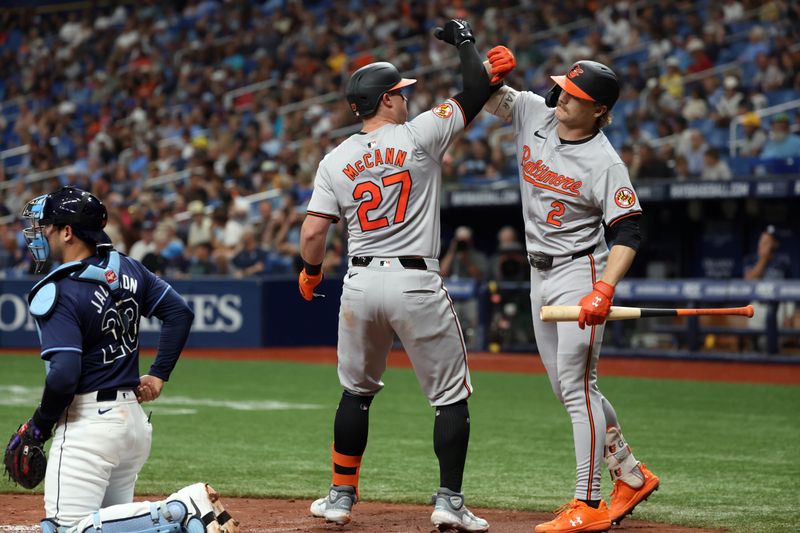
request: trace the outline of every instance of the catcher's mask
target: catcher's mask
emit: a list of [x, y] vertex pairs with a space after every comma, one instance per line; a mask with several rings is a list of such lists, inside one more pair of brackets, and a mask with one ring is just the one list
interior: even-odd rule
[[108, 217], [106, 208], [99, 199], [90, 193], [74, 187], [64, 187], [52, 193], [36, 197], [25, 205], [21, 217], [30, 220], [30, 226], [22, 231], [34, 261], [36, 273], [40, 272], [50, 255], [50, 245], [44, 233], [45, 228], [50, 225], [63, 226], [70, 225], [76, 237], [85, 242], [94, 245], [111, 244], [111, 240], [103, 230], [107, 223]]

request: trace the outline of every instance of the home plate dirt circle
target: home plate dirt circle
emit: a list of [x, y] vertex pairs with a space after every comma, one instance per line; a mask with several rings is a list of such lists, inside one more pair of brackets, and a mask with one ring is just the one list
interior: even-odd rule
[[[341, 527], [326, 523], [322, 520], [311, 516], [308, 511], [311, 500], [289, 500], [246, 498], [229, 498], [222, 494], [222, 501], [229, 513], [240, 522], [243, 533], [336, 532], [380, 533], [430, 533], [439, 531], [429, 521], [432, 506], [396, 504], [362, 501], [355, 506], [352, 523]], [[38, 524], [43, 515], [43, 498], [41, 494], [0, 494], [0, 508], [5, 509], [0, 520], [0, 533], [38, 533], [40, 529]], [[551, 519], [552, 515], [544, 513], [474, 508], [475, 513], [489, 521], [492, 533], [531, 533], [534, 525]], [[611, 532], [686, 533], [719, 532], [724, 530], [698, 529], [640, 521], [629, 518], [612, 528]], [[136, 499], [153, 501], [164, 497], [150, 496]]]

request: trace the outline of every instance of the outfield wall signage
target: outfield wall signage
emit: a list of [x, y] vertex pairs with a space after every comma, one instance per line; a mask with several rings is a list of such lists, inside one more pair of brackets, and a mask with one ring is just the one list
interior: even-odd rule
[[[262, 326], [261, 322], [263, 298], [262, 282], [257, 280], [240, 280], [215, 279], [211, 280], [177, 280], [170, 283], [185, 298], [195, 315], [188, 343], [192, 347], [257, 347], [263, 345]], [[28, 312], [27, 294], [38, 278], [16, 280], [0, 280], [0, 347], [37, 347], [39, 342], [34, 323]], [[157, 346], [161, 322], [155, 318], [143, 318], [141, 322], [141, 345], [148, 347]]]

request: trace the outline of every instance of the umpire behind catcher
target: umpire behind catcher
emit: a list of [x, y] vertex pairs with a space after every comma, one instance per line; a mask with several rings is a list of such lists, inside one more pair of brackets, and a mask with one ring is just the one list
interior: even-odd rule
[[[114, 250], [104, 229], [107, 222], [107, 209], [94, 195], [73, 187], [66, 187], [28, 202], [21, 215], [31, 223], [23, 232], [38, 272], [50, 257], [63, 263], [33, 287], [28, 299], [39, 333], [47, 373], [41, 402], [30, 420], [19, 428], [6, 449], [5, 466], [16, 482], [30, 489], [37, 485], [45, 475], [44, 497], [46, 517], [60, 526], [69, 526], [102, 507], [132, 502], [137, 475], [149, 456], [152, 428], [139, 402], [157, 399], [170, 375], [186, 342], [194, 315], [184, 300], [165, 282], [148, 271], [142, 264]], [[149, 373], [139, 377], [139, 324], [141, 316], [155, 316], [163, 321], [157, 355]], [[40, 449], [51, 436], [50, 460], [45, 474], [43, 460], [24, 469], [22, 450]]]

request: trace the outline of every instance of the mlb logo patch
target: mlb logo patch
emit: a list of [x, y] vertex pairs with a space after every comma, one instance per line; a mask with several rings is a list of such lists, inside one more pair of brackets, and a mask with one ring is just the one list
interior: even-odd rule
[[380, 264], [381, 267], [391, 267], [392, 262], [390, 261], [392, 260], [381, 260], [379, 264]]

